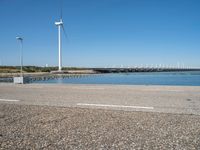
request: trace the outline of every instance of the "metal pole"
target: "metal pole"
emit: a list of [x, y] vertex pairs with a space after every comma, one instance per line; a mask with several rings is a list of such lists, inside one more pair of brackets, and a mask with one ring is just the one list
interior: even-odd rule
[[21, 77], [23, 77], [23, 40], [20, 40], [20, 46], [21, 44], [20, 52], [21, 54], [20, 55], [21, 69]]
[[60, 32], [61, 26], [59, 24], [58, 29], [58, 41], [59, 45], [58, 43], [59, 53], [59, 71], [63, 70], [62, 69], [61, 62], [61, 33]]
[[16, 37], [16, 38], [20, 43], [20, 67], [21, 65], [20, 70], [20, 76], [23, 77], [23, 38], [19, 37]]

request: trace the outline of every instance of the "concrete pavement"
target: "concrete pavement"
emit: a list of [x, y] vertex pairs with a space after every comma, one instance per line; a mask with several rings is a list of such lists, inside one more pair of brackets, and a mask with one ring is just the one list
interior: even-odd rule
[[163, 113], [141, 112], [98, 109], [77, 108], [71, 107], [40, 106], [7, 104], [0, 103], [0, 149], [6, 150], [27, 149], [44, 149], [53, 150], [76, 149], [89, 150], [100, 149], [104, 150], [109, 149], [145, 149], [162, 150], [175, 149], [200, 150], [200, 115], [190, 115]]
[[56, 85], [34, 84], [21, 85], [5, 84], [0, 84], [0, 149], [54, 149], [107, 149], [189, 149], [200, 149], [200, 126], [199, 99], [200, 87], [180, 87], [158, 86], [140, 86], [84, 85]]
[[43, 84], [32, 84], [22, 85], [4, 84], [0, 84], [0, 103], [12, 103], [32, 105], [64, 106], [65, 107], [80, 107], [108, 109], [112, 109], [132, 111], [144, 111], [170, 113], [193, 114], [200, 115], [200, 87], [190, 86], [143, 86], [121, 85], [81, 85], [69, 84], [65, 85]]

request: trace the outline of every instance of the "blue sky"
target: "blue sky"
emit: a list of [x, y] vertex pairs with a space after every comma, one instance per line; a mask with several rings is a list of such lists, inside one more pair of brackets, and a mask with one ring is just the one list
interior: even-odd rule
[[[63, 21], [68, 35], [68, 39], [63, 37], [63, 66], [106, 67], [118, 66], [122, 65], [127, 66], [131, 66], [145, 64], [158, 64], [175, 65], [179, 62], [189, 66], [200, 66], [200, 8], [200, 0], [63, 0]], [[16, 35], [21, 35], [24, 39], [24, 65], [34, 65], [43, 66], [48, 63], [51, 66], [56, 66], [58, 61], [57, 38], [57, 28], [54, 23], [60, 16], [60, 0], [0, 0], [0, 63], [4, 65], [19, 65], [19, 43], [15, 40]]]

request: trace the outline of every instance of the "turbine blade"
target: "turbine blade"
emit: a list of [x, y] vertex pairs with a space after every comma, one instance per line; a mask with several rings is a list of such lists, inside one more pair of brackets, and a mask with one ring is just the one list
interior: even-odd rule
[[64, 25], [62, 25], [62, 30], [63, 28], [64, 35], [67, 40], [69, 40], [68, 37], [68, 36], [64, 27]]
[[60, 0], [60, 18], [62, 21], [63, 13], [63, 2], [64, 1]]

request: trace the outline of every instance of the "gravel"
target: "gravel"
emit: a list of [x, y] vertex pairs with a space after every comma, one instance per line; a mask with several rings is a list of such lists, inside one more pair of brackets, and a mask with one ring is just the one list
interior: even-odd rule
[[90, 109], [82, 108], [59, 107], [43, 106], [26, 105], [4, 104], [0, 104], [0, 149], [77, 149], [152, 149], [200, 149], [200, 115], [191, 115], [144, 112], [136, 112], [113, 110]]

